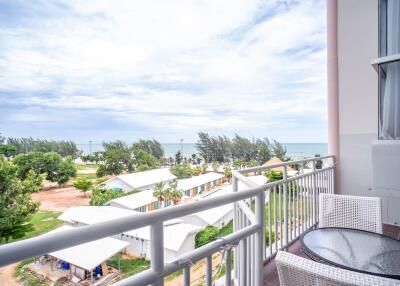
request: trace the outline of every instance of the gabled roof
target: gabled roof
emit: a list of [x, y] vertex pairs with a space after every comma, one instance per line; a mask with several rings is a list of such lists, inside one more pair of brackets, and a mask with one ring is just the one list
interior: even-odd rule
[[139, 207], [147, 205], [153, 202], [157, 201], [157, 200], [153, 195], [153, 189], [150, 189], [133, 194], [114, 199], [110, 201], [110, 203], [114, 203], [119, 205], [125, 208], [133, 210]]
[[[139, 212], [129, 210], [115, 207], [105, 206], [85, 206], [83, 207], [71, 207], [59, 217], [59, 219], [70, 223], [79, 222], [88, 225], [126, 216], [139, 213]], [[164, 222], [164, 242], [165, 248], [171, 249], [176, 251], [179, 250], [188, 235], [200, 231], [202, 227], [181, 222], [183, 220], [175, 219]], [[142, 238], [146, 240], [150, 239], [150, 227], [144, 227], [137, 229], [124, 232], [124, 234]]]
[[71, 223], [75, 223], [92, 224], [106, 221], [127, 216], [137, 214], [138, 212], [121, 208], [112, 207], [108, 206], [80, 206], [76, 207], [71, 207], [58, 217], [60, 220]]
[[170, 172], [169, 168], [161, 168], [157, 169], [141, 172], [126, 174], [117, 176], [106, 181], [105, 183], [109, 183], [114, 180], [118, 179], [122, 181], [134, 189], [156, 184], [156, 183], [168, 181], [178, 178]]
[[[180, 220], [174, 220], [170, 221], [166, 221], [164, 224], [164, 247], [171, 250], [175, 251], [179, 251], [188, 235], [199, 232], [204, 227], [184, 223]], [[150, 226], [141, 228], [125, 232], [123, 234], [139, 238], [146, 240], [150, 240]]]
[[194, 176], [190, 178], [178, 180], [178, 188], [184, 191], [189, 190], [194, 188], [205, 184], [222, 178], [225, 176], [223, 175], [218, 173], [212, 172], [204, 174], [198, 176]]
[[[55, 257], [79, 267], [90, 271], [122, 250], [127, 247], [129, 243], [118, 239], [110, 238], [104, 238], [82, 244], [56, 251], [48, 254]], [[63, 226], [50, 232], [58, 232], [69, 229], [74, 227], [67, 226]]]
[[[263, 164], [263, 166], [269, 166], [283, 163], [284, 162], [280, 159], [276, 157], [274, 157], [272, 158]], [[283, 166], [278, 167], [272, 168], [273, 171], [283, 171]], [[288, 171], [292, 171], [294, 169], [287, 165], [287, 169]]]

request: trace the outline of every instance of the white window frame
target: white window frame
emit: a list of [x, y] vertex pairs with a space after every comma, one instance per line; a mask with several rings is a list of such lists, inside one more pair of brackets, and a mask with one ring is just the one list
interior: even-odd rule
[[392, 63], [396, 62], [400, 62], [400, 53], [395, 54], [391, 55], [387, 55], [386, 44], [384, 44], [384, 40], [387, 37], [386, 32], [386, 27], [381, 27], [385, 23], [382, 18], [384, 17], [386, 21], [386, 14], [384, 15], [382, 14], [386, 12], [386, 6], [387, 0], [379, 0], [378, 19], [378, 45], [379, 57], [371, 60], [371, 64], [374, 68], [378, 74], [378, 140], [386, 141], [390, 140], [399, 141], [399, 139], [389, 139], [381, 138], [380, 132], [381, 128], [380, 124], [381, 112], [381, 97], [382, 99], [381, 90], [381, 77], [380, 72], [384, 70], [380, 68], [383, 65]]

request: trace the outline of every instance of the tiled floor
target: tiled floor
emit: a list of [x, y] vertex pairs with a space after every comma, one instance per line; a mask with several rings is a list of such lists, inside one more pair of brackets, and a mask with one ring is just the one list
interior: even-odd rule
[[[279, 286], [279, 280], [275, 263], [274, 259], [272, 259], [264, 265], [264, 286]], [[400, 238], [400, 227], [397, 226], [385, 225], [383, 227], [383, 233], [388, 236], [398, 239]], [[289, 252], [304, 257], [308, 258], [307, 257], [303, 252], [299, 241], [297, 241], [289, 248]]]

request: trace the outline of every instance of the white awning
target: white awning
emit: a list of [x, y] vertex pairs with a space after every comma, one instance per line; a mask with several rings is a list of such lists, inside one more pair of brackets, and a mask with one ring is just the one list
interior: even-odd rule
[[[99, 265], [113, 256], [118, 253], [129, 245], [129, 243], [118, 239], [110, 238], [105, 238], [97, 240], [68, 248], [54, 252], [49, 253], [49, 255], [70, 263], [81, 268], [88, 270], [92, 270]], [[64, 226], [54, 231], [59, 232], [72, 227]]]

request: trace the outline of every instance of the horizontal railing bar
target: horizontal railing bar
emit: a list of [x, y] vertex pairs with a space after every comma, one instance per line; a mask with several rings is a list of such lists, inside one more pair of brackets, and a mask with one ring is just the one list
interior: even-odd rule
[[45, 234], [32, 238], [7, 244], [0, 246], [0, 266], [2, 266], [36, 256], [77, 245], [118, 234], [131, 230], [147, 226], [161, 221], [165, 221], [195, 213], [255, 196], [260, 192], [265, 190], [265, 186], [259, 186], [259, 187], [239, 192], [235, 192], [228, 194], [202, 200], [195, 202], [162, 209], [153, 212], [130, 215], [125, 217], [90, 225], [78, 227], [59, 232]]
[[244, 238], [249, 236], [257, 232], [263, 226], [256, 224], [244, 228], [238, 231], [228, 235], [215, 241], [205, 245], [192, 251], [182, 255], [177, 259], [173, 261], [166, 264], [164, 268], [163, 275], [158, 274], [154, 272], [149, 273], [149, 271], [146, 271], [147, 273], [142, 272], [134, 276], [129, 277], [112, 285], [115, 286], [129, 286], [133, 285], [138, 286], [151, 284], [158, 279], [162, 277], [165, 277], [183, 268], [188, 265], [195, 263], [202, 259], [219, 251], [227, 246], [234, 245]]
[[326, 167], [309, 173], [305, 173], [301, 175], [299, 175], [285, 179], [280, 180], [268, 183], [267, 183], [263, 186], [266, 186], [266, 189], [268, 189], [274, 186], [280, 185], [284, 183], [289, 182], [287, 183], [306, 177], [310, 177], [314, 174], [316, 174], [324, 171], [333, 169], [333, 167], [331, 165], [330, 167]]
[[309, 158], [295, 161], [289, 161], [267, 166], [261, 166], [243, 169], [241, 170], [236, 170], [236, 172], [238, 172], [242, 174], [244, 173], [255, 172], [260, 171], [267, 170], [279, 167], [290, 165], [302, 163], [315, 161], [320, 160], [330, 159], [334, 159], [334, 156], [332, 155], [328, 155], [326, 156]]
[[235, 177], [243, 183], [248, 187], [251, 188], [258, 187], [259, 185], [242, 174], [238, 171], [233, 171], [232, 174]]

